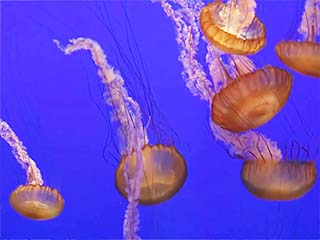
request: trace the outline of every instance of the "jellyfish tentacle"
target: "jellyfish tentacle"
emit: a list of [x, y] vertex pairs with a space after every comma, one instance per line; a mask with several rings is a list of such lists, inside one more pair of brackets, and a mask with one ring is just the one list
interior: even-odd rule
[[320, 1], [318, 0], [306, 0], [304, 12], [303, 12], [300, 26], [298, 29], [298, 31], [307, 41], [314, 42], [316, 41], [316, 37], [320, 37]]
[[223, 88], [227, 86], [232, 80], [231, 75], [230, 77], [229, 73], [224, 66], [221, 59], [221, 55], [219, 50], [214, 48], [211, 44], [207, 44], [207, 48], [206, 61], [207, 62], [211, 78], [213, 83], [214, 93], [218, 93]]
[[43, 181], [41, 173], [34, 160], [30, 158], [26, 150], [26, 148], [14, 132], [6, 122], [0, 118], [0, 136], [12, 147], [12, 151], [14, 155], [17, 160], [26, 171], [27, 173], [27, 184], [36, 185], [42, 185]]
[[[277, 143], [269, 139], [262, 134], [253, 131], [249, 131], [245, 133], [240, 134], [231, 132], [227, 130], [223, 129], [217, 125], [212, 121], [210, 121], [210, 126], [214, 135], [216, 139], [222, 141], [231, 148], [230, 150], [232, 154], [246, 160], [255, 160], [254, 156], [263, 156], [264, 159], [278, 161], [282, 160], [282, 155], [281, 151], [278, 147]], [[272, 158], [269, 156], [272, 155]], [[263, 141], [259, 140], [262, 139]]]
[[221, 24], [223, 29], [230, 33], [243, 38], [243, 32], [247, 31], [248, 28], [252, 23], [254, 21], [255, 15], [256, 2], [253, 0], [238, 0], [240, 1], [229, 0], [222, 8], [218, 14], [219, 18], [222, 22]]
[[182, 18], [196, 18], [196, 16], [187, 5], [184, 1], [171, 1], [178, 4], [180, 3], [181, 8], [178, 10], [174, 10], [168, 1], [164, 0], [157, 0], [161, 5], [167, 15], [172, 18], [175, 22], [177, 31], [177, 35], [176, 40], [181, 48], [179, 59], [183, 65], [184, 69], [182, 74], [186, 82], [187, 87], [188, 87], [193, 95], [198, 96], [203, 99], [208, 101], [212, 96], [211, 90], [212, 88], [211, 82], [207, 80], [206, 75], [201, 64], [196, 60], [197, 50], [199, 39], [200, 34], [196, 24], [187, 24]]
[[237, 71], [234, 74], [234, 78], [237, 77], [239, 77], [241, 75], [245, 75], [245, 74], [253, 72], [256, 68], [255, 65], [251, 59], [246, 56], [240, 55], [231, 55], [230, 58], [232, 59], [234, 66]]

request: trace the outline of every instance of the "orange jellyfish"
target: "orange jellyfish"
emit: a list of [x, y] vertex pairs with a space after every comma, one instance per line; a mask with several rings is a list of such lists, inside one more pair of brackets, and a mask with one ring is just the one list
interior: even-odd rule
[[25, 147], [7, 123], [0, 118], [0, 135], [12, 148], [12, 152], [17, 160], [27, 172], [27, 184], [18, 186], [12, 193], [10, 197], [10, 204], [21, 215], [34, 220], [49, 220], [59, 215], [63, 209], [64, 201], [60, 194], [57, 190], [44, 185], [40, 171], [37, 167], [35, 162], [29, 157]]
[[229, 0], [225, 3], [221, 0], [217, 0], [203, 7], [200, 16], [200, 24], [203, 33], [209, 42], [224, 52], [232, 54], [244, 55], [256, 53], [263, 48], [266, 43], [266, 32], [263, 24], [255, 15], [256, 2], [253, 0]]
[[277, 44], [276, 49], [276, 53], [280, 60], [286, 65], [292, 69], [302, 74], [317, 78], [320, 78], [320, 45], [317, 41], [317, 37], [319, 40], [320, 34], [320, 0], [306, 0], [305, 6], [305, 10], [302, 16], [302, 20], [298, 31], [302, 36], [302, 41], [282, 41]]
[[316, 169], [314, 161], [309, 160], [303, 160], [299, 159], [299, 156], [295, 158], [291, 156], [290, 158], [281, 160], [273, 159], [271, 154], [267, 160], [258, 156], [254, 161], [246, 161], [243, 165], [241, 173], [241, 179], [248, 191], [257, 197], [268, 200], [292, 200], [297, 199], [305, 195], [312, 187], [316, 179]]
[[21, 185], [10, 195], [10, 203], [12, 207], [22, 215], [35, 220], [47, 220], [53, 218], [61, 213], [63, 208], [64, 202], [61, 196], [58, 191], [47, 186], [35, 185], [29, 185], [25, 186]]
[[120, 193], [128, 199], [128, 204], [125, 216], [123, 234], [125, 239], [141, 239], [137, 234], [139, 219], [139, 213], [137, 207], [138, 203], [147, 204], [156, 204], [170, 199], [174, 194], [180, 190], [186, 178], [186, 164], [184, 159], [174, 146], [154, 145], [150, 145], [146, 127], [143, 126], [140, 108], [137, 102], [130, 97], [124, 85], [124, 81], [120, 74], [114, 70], [109, 64], [103, 51], [99, 44], [93, 40], [88, 38], [79, 38], [70, 40], [71, 43], [63, 48], [58, 41], [54, 40], [58, 47], [66, 54], [70, 54], [78, 50], [89, 50], [95, 63], [98, 68], [98, 73], [105, 85], [107, 91], [105, 92], [106, 102], [112, 106], [115, 114], [115, 119], [120, 123], [120, 132], [124, 142], [124, 148], [119, 166], [116, 172], [116, 186]]
[[229, 79], [229, 83], [219, 92], [214, 95], [212, 102], [212, 120], [222, 128], [235, 132], [241, 132], [256, 128], [262, 125], [270, 120], [279, 112], [286, 102], [290, 94], [292, 86], [292, 77], [290, 73], [277, 67], [267, 66], [261, 69], [255, 70], [253, 65], [250, 65], [249, 59], [245, 57], [236, 56], [232, 56], [236, 69], [239, 72], [234, 80]]
[[[187, 173], [185, 160], [177, 150], [172, 146], [167, 147], [159, 144], [157, 145], [145, 145], [142, 150], [144, 169], [141, 185], [141, 190], [139, 200], [139, 204], [147, 205], [158, 204], [171, 198], [181, 187], [185, 181]], [[124, 176], [124, 168], [126, 156], [122, 156], [122, 158], [116, 172], [116, 186], [118, 190], [123, 196], [127, 197], [127, 194], [125, 190], [126, 184]], [[134, 171], [136, 163], [136, 157], [134, 153], [130, 157], [130, 163], [129, 171]]]

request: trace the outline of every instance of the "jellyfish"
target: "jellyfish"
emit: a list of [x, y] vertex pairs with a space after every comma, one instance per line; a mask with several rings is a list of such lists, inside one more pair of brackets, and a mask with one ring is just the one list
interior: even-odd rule
[[110, 66], [102, 49], [98, 43], [91, 39], [87, 38], [79, 38], [70, 40], [70, 44], [63, 48], [58, 41], [54, 40], [58, 47], [67, 55], [79, 50], [90, 50], [92, 58], [98, 68], [98, 74], [101, 78], [106, 88], [105, 97], [106, 103], [113, 107], [115, 118], [120, 124], [120, 129], [119, 133], [124, 142], [124, 149], [122, 152], [121, 160], [116, 172], [115, 180], [118, 191], [128, 199], [128, 205], [126, 211], [124, 223], [123, 235], [125, 239], [140, 239], [137, 233], [139, 221], [139, 213], [137, 207], [139, 203], [144, 204], [156, 204], [170, 199], [182, 186], [186, 178], [187, 169], [185, 160], [175, 147], [158, 144], [150, 145], [146, 127], [143, 126], [140, 107], [136, 101], [128, 95], [126, 88], [124, 86], [124, 81], [120, 74]]
[[46, 220], [53, 219], [61, 213], [64, 205], [64, 200], [57, 190], [44, 185], [40, 171], [35, 162], [29, 157], [25, 147], [8, 124], [5, 120], [0, 119], [0, 135], [12, 148], [13, 155], [26, 171], [27, 175], [27, 184], [18, 186], [11, 194], [10, 199], [10, 203], [14, 210], [23, 216], [35, 220]]
[[[298, 154], [296, 156], [292, 156], [293, 148], [289, 151], [291, 151], [290, 157], [282, 154], [276, 143], [271, 141], [261, 134], [255, 133], [251, 130], [250, 135], [251, 133], [250, 139], [248, 135], [239, 137], [237, 135], [238, 141], [246, 151], [236, 156], [244, 161], [241, 171], [241, 180], [247, 190], [257, 198], [268, 200], [287, 200], [285, 201], [298, 199], [304, 196], [313, 186], [315, 182], [317, 173], [316, 169], [315, 162], [307, 152], [307, 157], [303, 157]], [[224, 138], [224, 141], [235, 146], [232, 138]], [[306, 151], [303, 147], [298, 146], [298, 153], [301, 150]], [[254, 143], [258, 144], [255, 146], [251, 145]]]
[[276, 53], [280, 60], [286, 65], [293, 70], [305, 75], [317, 78], [320, 78], [320, 45], [319, 41], [320, 33], [320, 0], [306, 0], [304, 12], [302, 16], [302, 20], [298, 31], [302, 36], [302, 41], [298, 40], [280, 41], [276, 46]]
[[202, 31], [208, 41], [216, 47], [225, 52], [233, 54], [246, 55], [256, 53], [262, 49], [266, 43], [266, 34], [265, 27], [261, 21], [255, 15], [256, 2], [253, 0], [229, 0], [225, 3], [221, 0], [217, 0], [203, 7], [200, 14], [200, 23]]
[[[143, 146], [142, 152], [144, 168], [144, 174], [141, 183], [141, 190], [139, 199], [139, 203], [143, 205], [151, 205], [160, 203], [169, 199], [181, 188], [186, 178], [186, 165], [184, 160], [180, 153], [172, 146], [168, 146], [166, 147], [160, 144], [152, 145], [147, 144]], [[118, 190], [123, 196], [127, 197], [127, 194], [125, 190], [126, 186], [124, 175], [125, 160], [127, 156], [122, 156], [121, 160], [116, 172], [116, 186]], [[133, 171], [136, 164], [136, 158], [135, 154], [131, 154], [129, 164], [130, 164], [129, 171]], [[133, 176], [133, 173], [129, 174]]]
[[[292, 77], [290, 73], [285, 70], [272, 66], [266, 66], [260, 69], [255, 70], [249, 59], [245, 57], [231, 56], [234, 60], [236, 69], [241, 73], [231, 81], [231, 77], [227, 77], [229, 83], [225, 85], [223, 89], [215, 94], [212, 101], [212, 120], [222, 128], [235, 132], [241, 132], [256, 128], [264, 124], [274, 117], [282, 108], [289, 98], [292, 86]], [[250, 64], [245, 65], [242, 63], [247, 63], [249, 61]], [[245, 67], [249, 65], [249, 69]], [[228, 75], [227, 71], [224, 72]]]
[[[241, 133], [228, 130], [223, 128], [210, 119], [209, 121], [212, 132], [217, 141], [221, 141], [227, 146], [230, 156], [239, 158], [244, 161], [242, 172], [242, 180], [248, 191], [261, 198], [269, 200], [287, 200], [296, 199], [303, 196], [313, 186], [316, 172], [313, 162], [309, 159], [296, 163], [300, 159], [290, 159], [284, 158], [278, 144], [260, 133], [251, 130]], [[209, 110], [212, 111], [214, 97], [223, 91], [223, 87], [231, 83], [229, 72], [232, 74], [238, 72], [237, 68], [233, 65], [229, 65], [230, 69], [226, 70], [220, 58], [221, 54], [219, 50], [209, 43], [207, 45], [206, 63], [208, 64], [211, 80], [207, 77], [203, 67], [197, 59], [197, 51], [200, 35], [199, 26], [201, 22], [198, 16], [204, 4], [200, 1], [194, 1], [191, 3], [185, 0], [157, 0], [153, 2], [159, 2], [165, 12], [173, 21], [176, 27], [177, 33], [176, 40], [181, 49], [179, 59], [183, 66], [183, 70], [182, 75], [186, 81], [186, 85], [192, 94], [207, 102]], [[247, 63], [241, 69], [250, 70], [250, 61], [243, 56], [243, 63]], [[274, 75], [276, 70], [265, 68], [262, 72], [270, 71]], [[284, 82], [291, 87], [290, 76]], [[173, 9], [173, 4], [178, 5], [177, 9]], [[271, 90], [270, 94], [272, 99], [274, 94]], [[286, 75], [286, 71], [280, 73]], [[278, 81], [277, 77], [274, 84]], [[276, 100], [278, 103], [282, 100]], [[238, 58], [239, 56], [231, 56]]]
[[303, 196], [313, 187], [316, 177], [316, 169], [313, 161], [302, 161], [299, 159], [292, 159], [284, 160], [279, 162], [268, 159], [258, 159], [254, 161], [245, 161], [241, 171], [241, 179], [248, 191], [257, 197], [268, 200], [293, 200]]

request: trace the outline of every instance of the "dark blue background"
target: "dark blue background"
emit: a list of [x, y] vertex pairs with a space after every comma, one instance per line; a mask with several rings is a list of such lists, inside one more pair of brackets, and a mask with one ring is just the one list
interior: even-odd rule
[[[100, 80], [96, 73], [96, 68], [87, 52], [79, 52], [67, 57], [51, 42], [56, 38], [65, 44], [67, 39], [83, 36], [93, 38], [101, 44], [111, 64], [116, 67], [119, 54], [111, 35], [97, 17], [107, 10], [111, 19], [103, 18], [113, 25], [113, 34], [128, 54], [128, 42], [133, 42], [134, 36], [140, 48], [141, 57], [148, 70], [148, 82], [154, 94], [154, 100], [167, 121], [161, 125], [167, 135], [175, 133], [174, 138], [177, 147], [188, 163], [188, 176], [185, 185], [173, 199], [158, 206], [140, 207], [141, 214], [140, 235], [146, 238], [320, 238], [319, 193], [319, 180], [305, 197], [292, 202], [269, 202], [258, 199], [247, 192], [240, 180], [241, 160], [229, 158], [225, 148], [214, 141], [208, 123], [209, 109], [206, 103], [191, 95], [181, 76], [182, 67], [177, 58], [179, 54], [174, 26], [159, 5], [146, 1], [126, 1], [125, 5], [135, 36], [122, 28], [127, 21], [120, 1], [106, 1], [106, 9], [102, 2], [7, 1], [1, 3], [1, 117], [9, 123], [28, 149], [29, 154], [37, 163], [43, 174], [45, 183], [58, 189], [65, 199], [65, 209], [58, 218], [47, 222], [32, 221], [18, 215], [9, 205], [8, 198], [12, 190], [25, 182], [25, 173], [13, 157], [10, 149], [4, 141], [0, 142], [1, 173], [0, 180], [1, 238], [121, 238], [124, 212], [127, 202], [119, 195], [114, 186], [115, 161], [109, 153], [116, 154], [116, 148], [109, 143], [104, 150], [106, 140], [113, 139], [114, 144], [118, 143], [114, 126], [109, 125], [105, 118], [109, 116], [100, 89]], [[273, 120], [258, 130], [285, 147], [295, 141], [310, 146], [310, 151], [319, 168], [317, 149], [319, 142], [319, 125], [320, 81], [294, 73], [294, 84], [288, 104]], [[265, 1], [258, 1], [257, 14], [267, 27], [267, 46], [253, 58], [259, 67], [268, 64], [284, 67], [274, 53], [275, 44], [282, 39], [294, 37], [304, 3], [296, 1]], [[132, 84], [135, 80], [127, 73], [127, 82]], [[204, 59], [203, 44], [199, 55]], [[144, 99], [140, 96], [137, 101], [142, 103]], [[123, 63], [122, 70], [127, 71]]]

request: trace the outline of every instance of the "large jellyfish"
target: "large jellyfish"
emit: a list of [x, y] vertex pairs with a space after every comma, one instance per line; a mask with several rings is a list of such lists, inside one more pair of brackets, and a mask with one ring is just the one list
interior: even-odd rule
[[98, 68], [98, 73], [106, 87], [105, 97], [106, 103], [113, 107], [115, 118], [120, 124], [120, 135], [124, 141], [124, 148], [119, 166], [116, 172], [116, 186], [120, 193], [128, 199], [128, 205], [125, 216], [123, 235], [125, 239], [141, 239], [137, 234], [139, 221], [138, 203], [145, 204], [154, 204], [162, 202], [172, 197], [182, 186], [186, 178], [186, 164], [184, 159], [174, 146], [167, 146], [159, 144], [154, 145], [150, 145], [147, 133], [147, 129], [143, 126], [139, 104], [129, 96], [124, 86], [124, 81], [119, 73], [110, 66], [102, 49], [98, 43], [93, 40], [86, 38], [78, 38], [69, 41], [72, 42], [65, 47], [60, 46], [59, 42], [54, 40], [58, 47], [67, 55], [79, 50], [89, 50], [95, 63]]
[[200, 20], [201, 27], [204, 34], [208, 41], [221, 50], [228, 53], [243, 55], [256, 53], [263, 48], [266, 42], [266, 37], [265, 28], [262, 22], [255, 15], [256, 2], [253, 0], [229, 0], [225, 3], [221, 0], [217, 0], [203, 7], [201, 11]]
[[59, 215], [63, 209], [64, 201], [60, 194], [57, 190], [44, 185], [40, 171], [35, 162], [29, 157], [25, 147], [7, 123], [0, 118], [0, 135], [12, 148], [12, 152], [17, 160], [27, 172], [27, 184], [18, 186], [11, 194], [10, 199], [11, 206], [20, 214], [28, 218], [35, 220], [49, 220]]
[[[242, 180], [249, 191], [258, 197], [271, 200], [288, 200], [298, 198], [304, 195], [310, 189], [314, 182], [316, 173], [315, 166], [310, 160], [302, 161], [298, 159], [283, 159], [282, 153], [277, 144], [263, 135], [253, 131], [249, 131], [242, 133], [235, 133], [222, 128], [210, 119], [210, 124], [213, 134], [218, 141], [223, 141], [230, 149], [231, 154], [245, 161], [242, 170]], [[210, 44], [207, 45], [207, 53], [206, 58], [212, 81], [207, 78], [202, 66], [196, 58], [200, 34], [199, 27], [199, 17], [203, 4], [200, 0], [191, 2], [184, 0], [157, 0], [154, 2], [159, 2], [167, 15], [174, 21], [177, 31], [177, 35], [176, 40], [181, 49], [179, 60], [183, 65], [184, 69], [182, 74], [191, 93], [206, 101], [210, 110], [212, 110], [212, 101], [215, 95], [219, 93], [221, 87], [230, 84], [230, 80], [221, 61], [219, 51]], [[173, 9], [173, 4], [180, 7]]]
[[[272, 66], [267, 66], [256, 70], [254, 64], [247, 57], [234, 55], [230, 56], [233, 66], [229, 66], [227, 71], [223, 71], [226, 76], [227, 81], [221, 90], [214, 95], [212, 102], [212, 120], [221, 127], [236, 132], [240, 132], [256, 128], [264, 124], [274, 117], [283, 107], [289, 97], [292, 86], [292, 77], [290, 73], [282, 69]], [[218, 51], [216, 58], [220, 58], [220, 54]], [[222, 69], [224, 64], [219, 64]]]
[[305, 5], [304, 13], [302, 15], [302, 20], [298, 31], [302, 36], [302, 41], [282, 41], [277, 44], [276, 48], [276, 52], [281, 61], [289, 67], [294, 70], [302, 74], [318, 78], [320, 78], [320, 45], [319, 41], [320, 35], [320, 0], [306, 0]]

